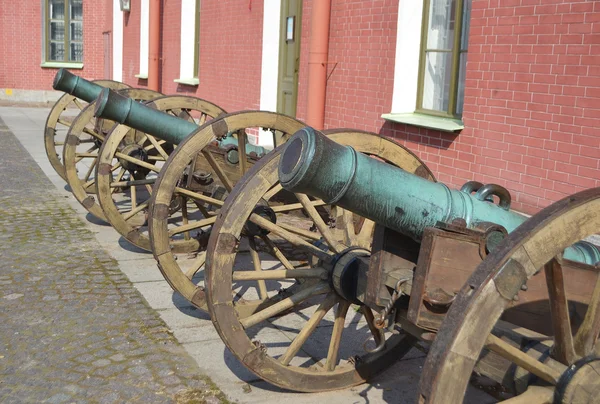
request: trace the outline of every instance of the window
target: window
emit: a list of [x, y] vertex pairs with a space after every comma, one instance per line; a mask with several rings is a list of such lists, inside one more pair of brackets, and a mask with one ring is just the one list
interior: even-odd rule
[[425, 0], [424, 4], [419, 71], [419, 80], [416, 112], [458, 118], [462, 115], [462, 111], [464, 96], [465, 74], [471, 0]]
[[44, 62], [73, 63], [83, 63], [83, 15], [82, 0], [45, 0], [45, 55]]
[[[451, 132], [455, 132], [465, 128], [461, 118], [464, 94], [466, 55], [471, 5], [471, 0], [399, 0], [394, 77], [394, 82], [391, 111], [381, 116], [386, 120]], [[454, 36], [454, 30], [461, 33], [460, 38]], [[460, 15], [461, 19], [456, 19], [455, 15]]]

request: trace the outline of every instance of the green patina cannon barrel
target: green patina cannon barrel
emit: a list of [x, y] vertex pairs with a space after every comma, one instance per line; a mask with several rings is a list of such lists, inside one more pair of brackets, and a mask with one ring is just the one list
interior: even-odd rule
[[[144, 132], [171, 143], [178, 144], [199, 128], [197, 124], [168, 114], [139, 103], [129, 98], [120, 95], [105, 87], [100, 92], [96, 103], [95, 116], [107, 119], [124, 124], [130, 127]], [[239, 159], [234, 151], [237, 145], [237, 140], [230, 135], [218, 140], [220, 147], [228, 151], [227, 156], [231, 163], [237, 163], [236, 159]], [[265, 154], [265, 148], [245, 143], [246, 155], [255, 154], [258, 158]]]
[[[327, 203], [335, 204], [374, 221], [419, 241], [425, 228], [434, 226], [439, 222], [449, 223], [456, 219], [464, 219], [468, 227], [474, 227], [481, 222], [489, 222], [502, 225], [509, 233], [528, 219], [524, 216], [492, 203], [477, 199], [468, 193], [450, 189], [444, 184], [431, 182], [386, 163], [376, 160], [357, 152], [351, 147], [338, 144], [311, 128], [307, 127], [299, 131], [288, 141], [282, 154], [278, 172], [281, 185], [288, 191], [306, 194], [323, 199]], [[580, 242], [565, 250], [564, 258], [589, 264], [600, 262], [600, 250], [590, 243]]]
[[53, 88], [56, 90], [65, 92], [87, 102], [92, 102], [97, 98], [104, 87], [98, 85], [71, 73], [64, 69], [60, 69], [56, 75], [53, 82]]

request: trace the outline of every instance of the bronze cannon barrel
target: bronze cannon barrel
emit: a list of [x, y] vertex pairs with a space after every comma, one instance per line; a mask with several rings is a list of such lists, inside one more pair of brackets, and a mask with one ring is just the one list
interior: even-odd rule
[[[425, 228], [434, 226], [439, 222], [449, 223], [456, 219], [463, 219], [470, 228], [484, 221], [502, 225], [509, 233], [528, 219], [524, 216], [492, 203], [479, 200], [468, 193], [450, 189], [446, 184], [431, 182], [386, 163], [357, 152], [351, 147], [338, 144], [308, 126], [297, 132], [286, 144], [279, 166], [279, 178], [284, 189], [292, 192], [303, 193], [323, 199], [326, 203], [335, 204], [374, 221], [419, 241]], [[590, 264], [600, 261], [600, 250], [591, 243], [579, 242], [565, 251], [565, 258]]]

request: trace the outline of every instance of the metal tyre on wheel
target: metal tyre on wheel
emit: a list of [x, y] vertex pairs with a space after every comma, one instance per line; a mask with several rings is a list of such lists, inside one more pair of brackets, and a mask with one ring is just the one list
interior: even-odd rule
[[[372, 310], [345, 297], [334, 288], [334, 268], [352, 253], [368, 257], [373, 233], [373, 222], [356, 220], [351, 213], [301, 194], [291, 194], [281, 191], [277, 171], [283, 148], [278, 148], [264, 158], [240, 181], [222, 209], [211, 235], [207, 258], [206, 297], [211, 318], [222, 339], [234, 355], [249, 369], [263, 379], [280, 387], [298, 391], [313, 392], [340, 389], [359, 384], [390, 365], [407, 353], [415, 340], [407, 335], [382, 334], [386, 339], [385, 348], [377, 352], [366, 353], [361, 343], [369, 338], [381, 343], [382, 333], [376, 326]], [[324, 132], [333, 140], [413, 173], [418, 172], [433, 181], [433, 175], [416, 156], [399, 144], [374, 134], [348, 130]], [[261, 338], [270, 340], [263, 344]]]

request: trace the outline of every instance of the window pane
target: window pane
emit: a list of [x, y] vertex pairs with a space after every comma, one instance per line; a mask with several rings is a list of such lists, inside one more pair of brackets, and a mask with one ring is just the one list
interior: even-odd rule
[[71, 43], [70, 46], [70, 60], [68, 61], [75, 62], [82, 62], [83, 60], [83, 44], [81, 43]]
[[63, 20], [65, 19], [65, 0], [49, 0], [50, 11], [49, 13], [50, 19], [54, 19]]
[[459, 70], [459, 74], [457, 94], [456, 111], [456, 115], [462, 116], [463, 109], [465, 84], [467, 54], [466, 52], [460, 54]]
[[64, 22], [51, 22], [50, 25], [50, 39], [59, 41], [60, 40], [64, 40]]
[[471, 1], [472, 0], [465, 0], [463, 6], [463, 10], [461, 40], [461, 50], [467, 50], [469, 30], [470, 28]]
[[51, 42], [50, 45], [50, 51], [49, 60], [54, 61], [64, 61], [65, 59], [64, 48], [64, 43], [60, 42]]
[[427, 49], [445, 49], [449, 50], [453, 48], [455, 17], [455, 0], [431, 0], [430, 3], [427, 42]]
[[76, 20], [80, 21], [83, 19], [82, 16], [83, 12], [82, 5], [82, 0], [71, 0], [69, 4], [70, 4], [71, 14], [70, 12], [71, 20]]
[[70, 38], [71, 40], [80, 41], [83, 39], [82, 23], [80, 22], [71, 22], [70, 27], [71, 27]]
[[451, 78], [452, 64], [452, 52], [428, 52], [426, 55], [426, 61], [423, 87], [422, 108], [444, 112], [448, 112], [449, 98], [449, 91]]

